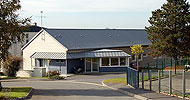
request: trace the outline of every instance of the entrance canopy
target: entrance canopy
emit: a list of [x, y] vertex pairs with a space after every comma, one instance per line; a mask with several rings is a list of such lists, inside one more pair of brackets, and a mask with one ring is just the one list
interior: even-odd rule
[[103, 49], [101, 50], [87, 51], [86, 52], [72, 53], [68, 53], [67, 55], [67, 59], [71, 59], [82, 58], [97, 58], [112, 57], [130, 57], [130, 55], [125, 52], [121, 50], [115, 50], [107, 49]]
[[44, 59], [66, 59], [66, 54], [64, 53], [48, 52], [35, 52], [34, 54], [29, 57], [31, 58]]

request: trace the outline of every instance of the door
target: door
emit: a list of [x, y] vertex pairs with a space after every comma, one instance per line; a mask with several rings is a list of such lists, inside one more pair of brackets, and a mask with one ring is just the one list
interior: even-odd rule
[[85, 62], [86, 68], [85, 67], [86, 72], [91, 72], [91, 58], [86, 58]]
[[98, 58], [92, 58], [92, 72], [97, 72], [98, 70], [98, 66], [99, 62], [98, 64]]
[[85, 71], [88, 72], [98, 72], [99, 70], [99, 59], [97, 58], [86, 58], [85, 61]]

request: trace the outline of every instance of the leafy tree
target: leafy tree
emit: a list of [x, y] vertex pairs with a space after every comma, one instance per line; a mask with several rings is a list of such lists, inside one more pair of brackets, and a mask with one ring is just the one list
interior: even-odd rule
[[134, 45], [130, 47], [131, 49], [131, 51], [134, 55], [135, 53], [137, 64], [137, 71], [139, 68], [138, 64], [138, 60], [139, 54], [140, 54], [144, 52], [142, 45], [138, 44]]
[[22, 58], [10, 55], [9, 55], [5, 61], [3, 63], [3, 67], [5, 75], [8, 76], [15, 77], [16, 76], [16, 72], [20, 69], [20, 64], [22, 60]]
[[[27, 27], [29, 26], [30, 18], [21, 19], [19, 16], [20, 15], [16, 12], [21, 8], [20, 1], [21, 0], [0, 0], [0, 59], [1, 61], [5, 61], [9, 53], [8, 50], [9, 49], [11, 45], [15, 40], [19, 42], [23, 41], [24, 33], [22, 32], [26, 31]], [[1, 88], [1, 84], [0, 82], [0, 86]]]
[[179, 57], [184, 56], [190, 56], [190, 11], [190, 6], [187, 0], [167, 0], [167, 3], [163, 4], [163, 6], [159, 9], [156, 10], [152, 12], [152, 17], [148, 20], [150, 24], [150, 26], [145, 28], [149, 36], [148, 37], [152, 44], [150, 47], [152, 50], [153, 57], [154, 56], [166, 55], [166, 56], [174, 58], [176, 61]]

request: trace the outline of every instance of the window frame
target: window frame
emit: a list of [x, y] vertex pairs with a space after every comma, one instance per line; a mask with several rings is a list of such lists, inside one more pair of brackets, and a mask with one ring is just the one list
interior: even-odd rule
[[[125, 58], [126, 62], [125, 61], [125, 65], [121, 65], [120, 63], [120, 57], [109, 57], [109, 63], [108, 65], [110, 66], [102, 66], [102, 58], [100, 58], [100, 67], [124, 67], [130, 66], [128, 65], [129, 63], [129, 57], [121, 57], [121, 58]], [[111, 63], [111, 58], [118, 58], [118, 65], [114, 65], [112, 66]], [[108, 58], [108, 57], [104, 57], [107, 58]]]

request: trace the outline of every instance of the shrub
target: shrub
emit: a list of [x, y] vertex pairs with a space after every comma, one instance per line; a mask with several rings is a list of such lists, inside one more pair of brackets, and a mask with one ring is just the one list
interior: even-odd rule
[[52, 76], [48, 77], [51, 79], [57, 80], [61, 80], [65, 79], [65, 77], [57, 75]]
[[9, 55], [3, 63], [3, 71], [6, 76], [10, 76], [15, 77], [16, 76], [16, 72], [20, 69], [20, 64], [22, 60], [22, 58], [10, 55], [10, 57]]
[[59, 71], [55, 70], [56, 71], [48, 71], [46, 74], [47, 77], [56, 76], [56, 75], [60, 75]]

